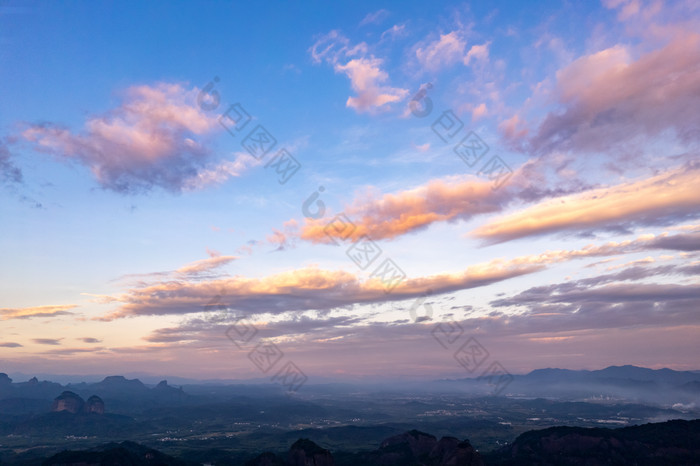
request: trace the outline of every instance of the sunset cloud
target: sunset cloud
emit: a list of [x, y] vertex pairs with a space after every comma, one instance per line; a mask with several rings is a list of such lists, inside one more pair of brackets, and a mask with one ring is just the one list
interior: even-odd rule
[[471, 176], [462, 176], [430, 181], [426, 184], [406, 191], [378, 196], [374, 193], [357, 200], [343, 211], [356, 227], [346, 237], [344, 232], [337, 232], [327, 226], [333, 217], [317, 219], [306, 219], [300, 233], [300, 239], [316, 243], [332, 243], [331, 237], [355, 241], [366, 234], [374, 240], [390, 239], [425, 228], [434, 223], [468, 219], [475, 215], [500, 211], [506, 203], [511, 200], [508, 189], [493, 190], [491, 182]]
[[382, 69], [384, 61], [368, 53], [368, 45], [363, 42], [352, 47], [348, 39], [337, 31], [333, 31], [319, 38], [309, 50], [312, 58], [315, 63], [325, 62], [333, 66], [335, 72], [344, 74], [350, 79], [351, 87], [355, 92], [357, 96], [349, 96], [346, 102], [346, 106], [354, 109], [358, 112], [368, 112], [383, 109], [386, 105], [403, 100], [409, 94], [407, 89], [396, 88], [386, 85], [389, 78], [388, 73]]
[[36, 338], [31, 340], [35, 343], [43, 345], [56, 346], [62, 344], [60, 343], [62, 339], [62, 338], [58, 339], [44, 338]]
[[107, 320], [131, 316], [149, 315], [183, 314], [214, 311], [222, 306], [250, 314], [269, 313], [277, 314], [288, 311], [327, 310], [349, 305], [397, 301], [422, 296], [427, 290], [436, 295], [467, 289], [486, 286], [512, 278], [541, 271], [550, 265], [577, 259], [623, 254], [659, 248], [656, 242], [668, 235], [647, 235], [636, 239], [588, 246], [573, 250], [549, 250], [539, 254], [521, 256], [510, 259], [497, 259], [473, 265], [459, 272], [436, 274], [431, 276], [405, 279], [399, 283], [387, 295], [384, 283], [378, 278], [363, 280], [351, 273], [339, 270], [332, 271], [311, 267], [293, 270], [260, 278], [251, 278], [240, 276], [204, 281], [170, 280], [134, 287], [121, 296], [111, 297], [108, 301], [122, 303], [117, 310], [100, 319]]
[[526, 147], [536, 153], [558, 150], [581, 150], [606, 151], [623, 143], [659, 135], [670, 129], [679, 140], [687, 143], [700, 141], [700, 116], [696, 110], [700, 105], [700, 33], [680, 30], [666, 45], [635, 58], [632, 50], [627, 45], [616, 45], [579, 58], [556, 73], [557, 90], [554, 96], [562, 110], [550, 112], [535, 128], [528, 129], [512, 119], [502, 125], [503, 135], [517, 146], [523, 138], [529, 137]]
[[98, 343], [102, 342], [102, 340], [92, 337], [86, 337], [78, 339], [82, 341], [85, 343]]
[[621, 184], [606, 188], [600, 188], [573, 195], [551, 199], [509, 215], [488, 222], [472, 232], [474, 236], [493, 242], [501, 242], [531, 236], [566, 231], [584, 231], [628, 225], [662, 225], [670, 219], [680, 220], [687, 216], [697, 215], [700, 208], [700, 198], [697, 194], [697, 187], [700, 182], [700, 167], [691, 166], [673, 170], [645, 179]]
[[414, 298], [424, 293], [428, 289], [441, 293], [487, 285], [541, 269], [542, 265], [536, 261], [521, 260], [510, 262], [498, 260], [490, 263], [475, 265], [461, 272], [440, 274], [429, 277], [405, 280], [396, 286], [388, 296], [384, 285], [379, 278], [362, 281], [353, 274], [343, 271], [331, 271], [314, 268], [304, 268], [260, 278], [235, 277], [198, 283], [179, 281], [164, 282], [131, 289], [124, 295], [113, 298], [122, 304], [117, 311], [107, 316], [106, 320], [129, 316], [146, 315], [182, 314], [209, 311], [208, 305], [221, 303], [228, 307], [248, 313], [274, 313], [303, 310], [327, 310], [348, 305]]
[[467, 42], [462, 32], [457, 30], [444, 34], [440, 34], [439, 38], [417, 47], [415, 51], [416, 58], [424, 69], [434, 72], [453, 65], [457, 63], [462, 63], [467, 66], [477, 63], [483, 63], [488, 61], [490, 42], [472, 45], [467, 51]]
[[212, 257], [193, 262], [177, 269], [175, 273], [183, 275], [197, 275], [206, 272], [208, 272], [228, 264], [239, 258], [236, 256], [229, 256], [213, 255]]
[[[220, 128], [215, 117], [207, 114], [196, 105], [197, 88], [188, 90], [178, 84], [159, 83], [153, 86], [144, 85], [130, 87], [125, 92], [120, 106], [104, 114], [91, 117], [86, 121], [84, 131], [77, 134], [64, 127], [51, 123], [31, 125], [22, 132], [22, 136], [38, 150], [49, 153], [59, 158], [77, 162], [88, 167], [101, 186], [107, 189], [123, 193], [131, 193], [147, 191], [156, 186], [175, 192], [201, 186], [204, 178], [213, 176], [202, 171], [209, 160], [210, 150], [205, 144], [197, 139]], [[228, 174], [237, 173], [244, 167], [228, 164], [217, 170], [226, 170]]]
[[45, 306], [40, 306], [24, 308], [4, 308], [0, 309], [0, 319], [4, 320], [13, 319], [24, 319], [46, 317], [51, 317], [74, 314], [68, 311], [79, 306], [76, 305], [43, 305]]
[[357, 96], [348, 98], [346, 105], [360, 112], [368, 111], [385, 105], [403, 100], [408, 94], [408, 90], [390, 87], [382, 85], [388, 80], [388, 74], [381, 69], [382, 60], [374, 57], [353, 59], [344, 64], [335, 64], [334, 71], [345, 73], [350, 80], [352, 89], [356, 92]]
[[24, 346], [20, 344], [15, 342], [0, 342], [0, 347], [13, 348], [21, 347]]
[[464, 50], [466, 46], [466, 42], [458, 31], [453, 31], [447, 34], [441, 34], [438, 39], [429, 43], [424, 47], [417, 48], [415, 52], [418, 61], [428, 70], [435, 71], [443, 67], [449, 66], [456, 63], [464, 60], [466, 62], [464, 55]]

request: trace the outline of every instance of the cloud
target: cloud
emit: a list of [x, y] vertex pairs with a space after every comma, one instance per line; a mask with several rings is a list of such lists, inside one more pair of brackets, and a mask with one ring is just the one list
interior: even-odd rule
[[104, 320], [139, 315], [183, 314], [207, 311], [221, 303], [233, 309], [247, 313], [275, 313], [304, 310], [328, 310], [352, 304], [375, 303], [389, 300], [408, 299], [420, 296], [427, 289], [442, 293], [486, 285], [541, 269], [541, 264], [524, 261], [506, 262], [498, 260], [487, 263], [475, 265], [461, 272], [440, 274], [428, 277], [405, 280], [393, 289], [391, 294], [387, 295], [384, 284], [377, 278], [361, 281], [356, 275], [343, 271], [331, 271], [314, 268], [304, 268], [260, 278], [235, 277], [198, 283], [194, 282], [170, 281], [134, 288], [113, 300], [123, 303], [117, 311], [110, 314]]
[[388, 78], [388, 74], [381, 69], [383, 61], [373, 57], [368, 58], [363, 58], [353, 59], [345, 64], [336, 64], [334, 68], [336, 72], [342, 72], [346, 74], [350, 80], [352, 89], [356, 92], [357, 96], [348, 98], [345, 106], [353, 108], [359, 112], [365, 112], [385, 105], [391, 103], [403, 100], [408, 94], [409, 90], [382, 86], [381, 83], [385, 82]]
[[434, 72], [453, 65], [457, 63], [462, 63], [468, 67], [473, 62], [488, 63], [490, 42], [472, 45], [466, 53], [467, 42], [462, 32], [456, 30], [445, 34], [440, 34], [438, 39], [432, 41], [423, 46], [416, 47], [415, 52], [416, 57], [419, 63], [426, 69]]
[[[425, 228], [436, 222], [465, 220], [475, 215], [499, 211], [511, 198], [507, 189], [493, 190], [491, 182], [471, 176], [456, 176], [432, 181], [416, 188], [392, 194], [386, 194], [380, 197], [374, 194], [369, 194], [357, 200], [344, 211], [356, 227], [344, 240], [355, 241], [366, 234], [374, 240], [390, 239]], [[326, 227], [333, 217], [329, 217], [319, 219], [306, 219], [300, 233], [300, 239], [316, 243], [332, 243], [330, 236], [343, 239], [345, 232], [338, 232]]]
[[14, 348], [18, 347], [22, 347], [23, 345], [13, 342], [0, 342], [0, 347]]
[[394, 39], [406, 35], [406, 24], [397, 25], [395, 24], [390, 28], [383, 32], [381, 36], [381, 41], [387, 38]]
[[473, 45], [467, 53], [463, 60], [464, 64], [468, 66], [472, 60], [479, 62], [484, 62], [488, 61], [489, 55], [489, 51], [490, 41], [480, 45]]
[[0, 141], [0, 183], [8, 183], [17, 184], [23, 182], [23, 176], [21, 171], [11, 160], [12, 155], [4, 142]]
[[100, 343], [103, 341], [101, 340], [96, 338], [90, 337], [85, 337], [83, 338], [78, 338], [85, 343]]
[[485, 103], [482, 103], [474, 108], [473, 107], [472, 114], [472, 121], [476, 121], [482, 118], [487, 115], [488, 111], [487, 107]]
[[266, 313], [278, 314], [289, 311], [303, 311], [310, 310], [325, 311], [349, 305], [378, 303], [416, 298], [430, 290], [436, 295], [485, 286], [519, 276], [538, 272], [550, 265], [575, 259], [623, 254], [658, 248], [655, 242], [666, 236], [646, 235], [637, 239], [593, 245], [574, 250], [549, 250], [540, 254], [521, 256], [509, 260], [497, 259], [471, 266], [461, 271], [407, 279], [399, 282], [388, 295], [380, 278], [363, 280], [351, 273], [339, 270], [325, 270], [314, 267], [303, 268], [259, 278], [251, 278], [240, 276], [204, 281], [171, 280], [136, 286], [120, 296], [109, 298], [109, 302], [121, 303], [118, 309], [99, 320], [110, 320], [131, 316], [181, 314], [218, 311], [223, 306], [230, 309], [252, 315]]
[[351, 87], [355, 92], [357, 96], [349, 96], [346, 102], [346, 106], [355, 109], [358, 113], [374, 111], [385, 108], [389, 104], [403, 100], [408, 94], [408, 90], [384, 85], [390, 76], [382, 69], [383, 60], [368, 54], [367, 44], [361, 43], [351, 47], [349, 40], [337, 31], [332, 31], [319, 38], [309, 50], [314, 62], [319, 64], [323, 61], [333, 66], [335, 72], [344, 74], [350, 79]]
[[670, 130], [680, 141], [688, 143], [700, 141], [700, 113], [696, 111], [700, 106], [700, 33], [676, 30], [675, 36], [666, 45], [634, 59], [632, 50], [627, 45], [618, 45], [581, 57], [556, 73], [557, 88], [553, 97], [561, 110], [550, 112], [534, 129], [525, 128], [515, 131], [513, 122], [502, 126], [503, 135], [515, 146], [522, 145], [528, 150], [538, 153], [560, 150], [578, 150], [607, 151], [626, 142], [641, 142]]
[[77, 305], [47, 305], [42, 306], [23, 308], [4, 308], [0, 309], [0, 319], [4, 320], [13, 319], [25, 319], [43, 317], [51, 317], [65, 315], [71, 315], [74, 313], [68, 311], [77, 307]]
[[193, 191], [200, 190], [213, 185], [218, 185], [222, 184], [232, 177], [239, 177], [244, 172], [254, 166], [259, 165], [263, 162], [246, 153], [237, 153], [233, 161], [227, 160], [221, 161], [213, 165], [199, 169], [196, 174], [184, 180], [182, 184], [181, 189], [185, 191]]
[[458, 31], [453, 31], [447, 34], [441, 34], [439, 38], [424, 47], [420, 47], [416, 49], [415, 53], [418, 60], [426, 69], [433, 71], [452, 65], [463, 60], [468, 65], [468, 61], [464, 55], [464, 50], [467, 42], [463, 39]]
[[[617, 280], [635, 280], [646, 277], [655, 277], [654, 273], [669, 274], [674, 272], [669, 267], [652, 269], [646, 274], [642, 268], [636, 267], [627, 272], [558, 284], [534, 287], [510, 297], [494, 300], [489, 304], [496, 308], [512, 308], [508, 316], [495, 313], [493, 319], [481, 319], [481, 330], [514, 333], [553, 333], [573, 330], [698, 324], [697, 307], [700, 303], [700, 285], [686, 285], [639, 283], [622, 283]], [[511, 313], [515, 309], [521, 309], [515, 314]]]
[[160, 83], [153, 86], [133, 86], [126, 90], [118, 107], [104, 114], [91, 117], [86, 121], [83, 132], [76, 134], [66, 128], [51, 123], [31, 125], [22, 131], [22, 136], [33, 144], [35, 149], [49, 153], [59, 158], [79, 163], [89, 168], [97, 181], [103, 188], [122, 193], [135, 193], [147, 191], [157, 186], [172, 192], [203, 187], [208, 182], [220, 182], [226, 176], [237, 175], [244, 167], [241, 161], [221, 163], [217, 168], [206, 168], [211, 153], [205, 143], [197, 142], [197, 138], [202, 138], [220, 128], [215, 117], [206, 114], [196, 103], [198, 88], [187, 90], [178, 84]]
[[46, 355], [61, 355], [68, 356], [76, 354], [90, 353], [93, 354], [97, 352], [101, 351], [105, 349], [104, 347], [89, 347], [87, 348], [67, 348], [55, 349], [41, 352], [41, 354]]
[[[143, 339], [149, 342], [156, 343], [180, 343], [204, 341], [209, 341], [215, 338], [222, 339], [231, 325], [240, 322], [240, 318], [233, 314], [219, 315], [212, 317], [190, 319], [176, 327], [163, 328], [157, 329]], [[260, 335], [264, 334], [266, 339], [281, 337], [288, 338], [293, 335], [314, 334], [336, 328], [347, 328], [360, 323], [365, 323], [365, 319], [360, 317], [347, 315], [330, 317], [322, 316], [295, 315], [283, 320], [272, 322], [255, 322], [254, 327], [260, 331]]]
[[493, 242], [501, 242], [525, 237], [572, 230], [577, 231], [616, 227], [623, 225], [663, 225], [668, 223], [670, 219], [678, 219], [697, 214], [700, 208], [700, 198], [697, 194], [697, 186], [700, 181], [700, 166], [687, 166], [645, 179], [604, 188], [593, 189], [579, 194], [551, 199], [482, 225], [471, 233], [475, 236]]
[[237, 256], [228, 256], [214, 255], [212, 257], [194, 262], [178, 268], [175, 272], [181, 275], [198, 275], [205, 272], [209, 272], [215, 269], [223, 266], [237, 259]]
[[381, 9], [377, 11], [367, 14], [360, 23], [359, 25], [362, 26], [370, 24], [378, 24], [380, 23], [389, 16], [389, 12], [385, 9]]
[[687, 233], [670, 236], [662, 236], [654, 240], [651, 245], [652, 247], [660, 249], [684, 251], [688, 252], [695, 251], [700, 251], [700, 232], [696, 232], [694, 233]]
[[625, 21], [639, 14], [642, 9], [641, 6], [640, 0], [603, 0], [602, 3], [606, 8], [611, 9], [619, 9], [618, 16], [619, 21]]
[[45, 345], [61, 345], [60, 340], [61, 342], [62, 338], [58, 339], [41, 338], [37, 338], [32, 340], [35, 343]]

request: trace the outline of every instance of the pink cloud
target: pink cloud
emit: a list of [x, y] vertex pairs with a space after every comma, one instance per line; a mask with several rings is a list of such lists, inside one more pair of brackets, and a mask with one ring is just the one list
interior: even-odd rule
[[469, 65], [472, 60], [479, 62], [484, 62], [488, 60], [489, 56], [489, 50], [490, 42], [479, 45], [473, 45], [467, 53], [463, 60], [465, 65]]
[[312, 58], [315, 63], [325, 62], [333, 66], [335, 72], [344, 74], [350, 79], [351, 87], [357, 95], [349, 97], [346, 102], [346, 106], [354, 109], [358, 112], [367, 112], [382, 109], [389, 104], [403, 100], [408, 94], [408, 90], [389, 86], [385, 84], [389, 78], [388, 74], [382, 69], [383, 60], [368, 54], [368, 46], [364, 42], [351, 47], [350, 41], [336, 30], [331, 32], [319, 38], [309, 50]]
[[222, 180], [222, 169], [227, 177], [239, 173], [244, 167], [236, 162], [220, 165], [218, 178], [205, 170], [210, 152], [206, 145], [196, 140], [220, 129], [215, 116], [207, 114], [196, 105], [197, 89], [187, 90], [178, 84], [161, 83], [154, 86], [134, 86], [125, 91], [120, 106], [104, 114], [90, 117], [86, 122], [84, 132], [77, 134], [55, 124], [31, 125], [23, 131], [22, 136], [38, 150], [50, 153], [58, 157], [78, 162], [89, 168], [96, 179], [104, 188], [120, 192], [140, 192], [158, 186], [171, 191], [201, 187], [209, 182]]
[[357, 96], [348, 98], [346, 105], [360, 112], [365, 112], [395, 102], [403, 100], [408, 94], [408, 90], [384, 86], [380, 84], [388, 80], [388, 74], [381, 69], [382, 60], [371, 57], [353, 59], [345, 64], [336, 64], [334, 68], [336, 72], [341, 72], [346, 74], [350, 80], [352, 89], [356, 92]]
[[228, 264], [239, 258], [235, 256], [228, 256], [216, 255], [209, 258], [193, 262], [177, 269], [175, 273], [183, 275], [197, 275], [206, 272], [208, 272]]
[[557, 85], [554, 97], [563, 110], [551, 112], [529, 133], [524, 126], [519, 127], [520, 120], [517, 116], [501, 124], [500, 128], [506, 138], [516, 146], [520, 145], [534, 152], [546, 152], [556, 150], [584, 150], [605, 151], [627, 142], [644, 141], [670, 129], [680, 141], [688, 143], [700, 140], [700, 82], [700, 33], [679, 30], [665, 46], [642, 55], [635, 60], [629, 47], [620, 45], [581, 57], [556, 73]]
[[439, 38], [424, 47], [420, 47], [416, 49], [415, 53], [418, 60], [426, 69], [433, 71], [452, 65], [460, 61], [465, 60], [464, 55], [464, 50], [466, 46], [466, 42], [461, 36], [458, 31], [453, 31], [447, 34], [441, 34]]
[[487, 107], [485, 103], [481, 103], [481, 104], [475, 107], [472, 111], [472, 121], [476, 121], [482, 118], [487, 115], [488, 111]]

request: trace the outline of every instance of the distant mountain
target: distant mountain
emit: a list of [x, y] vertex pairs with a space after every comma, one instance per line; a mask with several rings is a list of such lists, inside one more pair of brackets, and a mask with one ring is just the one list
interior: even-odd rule
[[612, 366], [599, 370], [574, 370], [551, 368], [534, 370], [527, 374], [512, 376], [507, 384], [500, 387], [489, 385], [485, 379], [475, 378], [441, 381], [443, 387], [454, 387], [463, 386], [465, 390], [478, 394], [487, 394], [498, 388], [498, 394], [537, 397], [550, 397], [573, 400], [583, 400], [596, 398], [602, 401], [608, 399], [624, 399], [629, 401], [644, 402], [669, 406], [679, 403], [690, 404], [700, 404], [700, 392], [694, 389], [700, 382], [700, 373], [693, 371], [677, 371], [665, 368], [656, 370], [629, 365], [623, 366]]
[[47, 381], [41, 381], [34, 377], [25, 382], [15, 383], [6, 373], [0, 373], [0, 399], [7, 398], [20, 398], [43, 399], [54, 398], [63, 391], [63, 387], [59, 384]]
[[622, 366], [611, 366], [601, 370], [590, 371], [590, 375], [594, 378], [601, 379], [613, 378], [614, 379], [627, 379], [641, 381], [646, 381], [674, 385], [680, 385], [694, 381], [700, 381], [700, 376], [697, 372], [685, 371], [677, 371], [666, 368], [656, 370], [630, 365]]
[[97, 383], [87, 385], [89, 387], [97, 392], [104, 393], [137, 394], [144, 394], [150, 389], [144, 385], [139, 379], [127, 379], [122, 376], [109, 376]]
[[569, 427], [556, 427], [526, 432], [519, 436], [511, 445], [496, 452], [485, 455], [484, 459], [488, 465], [511, 465], [536, 464], [544, 466], [555, 465], [584, 465], [588, 466], [617, 465], [664, 465], [668, 464], [681, 465], [700, 465], [700, 420], [689, 421], [674, 420], [661, 423], [653, 423], [616, 429]]
[[514, 376], [521, 381], [537, 382], [590, 381], [611, 380], [630, 380], [660, 383], [674, 385], [680, 385], [693, 381], [700, 381], [700, 373], [689, 371], [677, 371], [666, 368], [656, 370], [630, 365], [610, 366], [604, 369], [591, 371], [581, 370], [555, 369], [551, 368], [534, 370], [525, 375]]

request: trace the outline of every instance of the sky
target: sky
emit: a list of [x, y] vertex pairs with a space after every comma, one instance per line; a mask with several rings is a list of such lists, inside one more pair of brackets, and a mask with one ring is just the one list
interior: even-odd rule
[[0, 372], [75, 374], [158, 374], [204, 379], [271, 379], [291, 372], [306, 380], [422, 379], [472, 377], [497, 371], [515, 374], [546, 367], [593, 369], [626, 364], [683, 370], [700, 369], [700, 193], [700, 5], [693, 1], [606, 0], [598, 2], [332, 2], [0, 2]]

